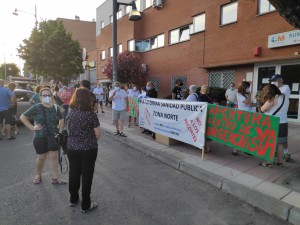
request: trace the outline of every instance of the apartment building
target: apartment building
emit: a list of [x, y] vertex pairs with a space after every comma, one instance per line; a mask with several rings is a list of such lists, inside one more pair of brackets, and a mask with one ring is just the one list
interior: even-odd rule
[[[141, 55], [142, 61], [146, 64], [149, 71], [149, 79], [154, 82], [159, 93], [159, 97], [166, 97], [171, 91], [177, 78], [181, 78], [184, 82], [185, 88], [192, 84], [201, 85], [206, 84], [210, 86], [227, 88], [231, 82], [240, 83], [243, 79], [252, 82], [252, 90], [254, 94], [261, 83], [268, 83], [268, 77], [276, 73], [282, 74], [286, 84], [290, 85], [291, 91], [289, 115], [291, 121], [300, 122], [299, 105], [300, 95], [299, 91], [300, 77], [300, 31], [289, 24], [282, 18], [268, 0], [240, 0], [236, 1], [220, 0], [136, 0], [137, 9], [142, 12], [142, 20], [134, 22], [128, 21], [129, 6], [120, 6], [117, 16], [117, 31], [118, 52], [131, 51]], [[112, 0], [108, 0], [97, 8], [96, 31], [96, 41], [97, 51], [96, 56], [97, 76], [99, 80], [105, 82], [109, 81], [103, 72], [112, 54]], [[129, 3], [131, 1], [125, 0], [121, 2]]]

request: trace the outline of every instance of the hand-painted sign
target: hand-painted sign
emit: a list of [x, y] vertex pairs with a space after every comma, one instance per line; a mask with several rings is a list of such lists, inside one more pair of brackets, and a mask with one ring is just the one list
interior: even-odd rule
[[207, 121], [206, 137], [226, 145], [266, 160], [270, 162], [273, 161], [274, 156], [277, 144], [277, 140], [279, 125], [279, 118], [258, 113], [251, 112], [209, 104], [208, 108]]
[[128, 111], [128, 115], [132, 117], [138, 117], [139, 113], [138, 98], [134, 97], [128, 97], [129, 107]]
[[207, 103], [170, 100], [148, 98], [139, 100], [139, 125], [156, 133], [190, 144], [200, 148], [203, 148], [205, 141], [206, 114], [207, 110]]

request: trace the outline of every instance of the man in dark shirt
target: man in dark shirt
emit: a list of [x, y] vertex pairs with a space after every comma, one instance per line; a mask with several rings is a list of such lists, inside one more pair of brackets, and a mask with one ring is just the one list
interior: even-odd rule
[[87, 88], [90, 92], [91, 97], [92, 101], [91, 103], [92, 105], [92, 109], [95, 111], [99, 110], [98, 109], [97, 110], [95, 106], [97, 102], [96, 97], [91, 90], [91, 85], [90, 81], [86, 80], [82, 80], [80, 84], [81, 87]]
[[146, 88], [147, 92], [146, 90], [146, 96], [152, 98], [157, 98], [158, 94], [157, 96], [157, 91], [155, 89], [154, 84], [150, 81], [148, 82], [147, 83]]
[[183, 98], [182, 90], [183, 82], [182, 80], [178, 79], [176, 81], [176, 85], [172, 90], [172, 99], [178, 100], [182, 100]]

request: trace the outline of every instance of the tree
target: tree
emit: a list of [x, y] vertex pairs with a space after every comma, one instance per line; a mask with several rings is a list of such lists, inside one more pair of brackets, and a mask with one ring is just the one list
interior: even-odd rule
[[6, 65], [4, 64], [3, 63], [0, 67], [0, 79], [5, 79], [5, 66], [6, 68], [6, 75], [8, 79], [8, 76], [19, 76], [19, 73], [20, 71], [16, 64], [12, 63], [6, 63]]
[[35, 75], [41, 75], [46, 77], [50, 76], [56, 81], [61, 80], [59, 81], [67, 82], [84, 72], [82, 65], [82, 50], [78, 41], [72, 39], [71, 33], [67, 33], [61, 21], [53, 20], [43, 21], [39, 23], [39, 27], [32, 30], [31, 36], [27, 39], [23, 40], [23, 45], [21, 44], [18, 50], [20, 57], [24, 60], [29, 70]]
[[[137, 54], [130, 52], [126, 51], [117, 55], [117, 79], [119, 82], [126, 83], [130, 82], [135, 83], [139, 85], [145, 85], [145, 84], [147, 77], [147, 69], [145, 65], [141, 63], [141, 59]], [[110, 79], [112, 79], [113, 73], [112, 58], [111, 58], [108, 63], [105, 67], [104, 72]]]
[[276, 9], [283, 18], [289, 23], [296, 28], [300, 29], [300, 0], [269, 0], [269, 1]]

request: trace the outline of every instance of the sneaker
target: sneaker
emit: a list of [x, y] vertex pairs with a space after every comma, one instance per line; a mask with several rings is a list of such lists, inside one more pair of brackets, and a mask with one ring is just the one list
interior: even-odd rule
[[283, 159], [285, 162], [289, 162], [291, 159], [291, 157], [289, 153], [284, 153], [283, 158]]

